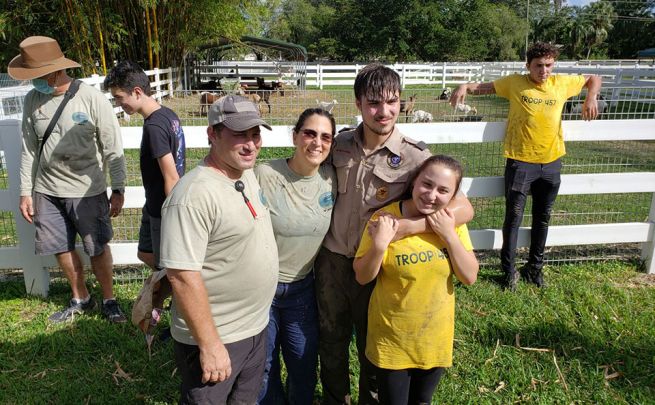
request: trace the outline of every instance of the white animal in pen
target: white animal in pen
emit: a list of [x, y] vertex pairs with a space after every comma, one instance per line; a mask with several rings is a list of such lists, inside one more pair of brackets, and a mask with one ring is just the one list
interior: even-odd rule
[[412, 122], [415, 123], [425, 123], [432, 122], [433, 118], [432, 114], [426, 111], [422, 110], [417, 110], [413, 112], [413, 117]]
[[464, 103], [458, 103], [455, 107], [456, 112], [461, 112], [468, 115], [469, 114], [477, 114], [477, 108]]
[[338, 100], [334, 99], [330, 102], [321, 101], [317, 99], [316, 100], [317, 106], [322, 109], [330, 113], [332, 113], [333, 108], [338, 104]]

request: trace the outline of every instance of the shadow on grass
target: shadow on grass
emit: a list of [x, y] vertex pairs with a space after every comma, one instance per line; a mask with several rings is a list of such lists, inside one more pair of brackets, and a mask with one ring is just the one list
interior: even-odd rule
[[[112, 325], [97, 313], [77, 317], [74, 322], [55, 325], [48, 323], [47, 318], [52, 310], [64, 305], [69, 299], [68, 287], [52, 285], [51, 298], [45, 300], [31, 297], [25, 298], [24, 289], [13, 283], [0, 283], [0, 298], [7, 301], [15, 300], [18, 307], [0, 316], [4, 328], [0, 335], [0, 403], [31, 404], [88, 404], [169, 403], [176, 403], [178, 398], [179, 379], [174, 374], [175, 367], [171, 340], [165, 343], [154, 342], [151, 358], [148, 354], [142, 333], [130, 324]], [[118, 299], [127, 314], [131, 309], [131, 303]]]

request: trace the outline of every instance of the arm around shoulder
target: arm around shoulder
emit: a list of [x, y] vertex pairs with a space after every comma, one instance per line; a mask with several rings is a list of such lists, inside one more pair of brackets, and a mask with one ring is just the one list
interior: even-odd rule
[[447, 207], [454, 215], [455, 219], [455, 223], [457, 226], [465, 224], [469, 222], [473, 219], [474, 215], [474, 210], [470, 202], [466, 196], [460, 191], [450, 202]]

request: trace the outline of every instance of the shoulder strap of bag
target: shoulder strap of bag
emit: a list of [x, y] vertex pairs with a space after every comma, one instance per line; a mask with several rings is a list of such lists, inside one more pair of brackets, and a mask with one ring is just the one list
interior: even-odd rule
[[74, 80], [71, 84], [68, 89], [65, 93], [64, 98], [57, 109], [50, 122], [43, 136], [42, 141], [40, 147], [39, 156], [39, 160], [43, 150], [44, 146], [47, 140], [51, 134], [64, 108], [70, 99], [75, 95], [79, 88], [81, 81], [79, 80]]

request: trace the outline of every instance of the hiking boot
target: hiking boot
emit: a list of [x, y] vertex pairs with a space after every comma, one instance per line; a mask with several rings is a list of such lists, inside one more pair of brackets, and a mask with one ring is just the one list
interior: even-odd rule
[[511, 290], [509, 291], [514, 292], [516, 291], [518, 282], [520, 277], [519, 273], [514, 270], [511, 271], [507, 273], [506, 274], [506, 284], [505, 288]]
[[102, 304], [102, 314], [109, 322], [114, 323], [125, 323], [127, 320], [125, 316], [119, 306], [116, 300], [112, 299]]
[[58, 323], [65, 322], [70, 320], [74, 320], [74, 316], [77, 314], [87, 313], [95, 309], [96, 305], [95, 300], [91, 296], [87, 303], [83, 303], [75, 302], [72, 298], [69, 302], [69, 305], [61, 310], [52, 314], [48, 319], [51, 323]]

